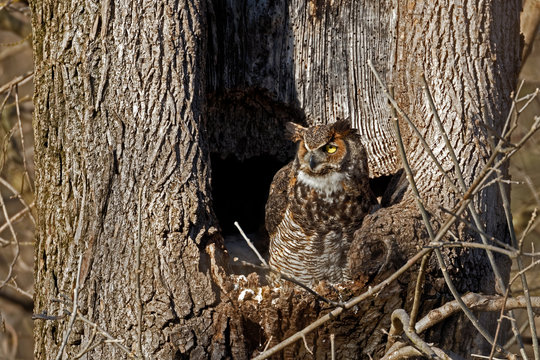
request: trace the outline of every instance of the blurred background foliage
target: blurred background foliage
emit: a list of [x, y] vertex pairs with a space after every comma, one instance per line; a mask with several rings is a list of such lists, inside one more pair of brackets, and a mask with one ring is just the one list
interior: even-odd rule
[[27, 3], [18, 1], [0, 2], [0, 208], [0, 359], [33, 359], [32, 321], [33, 263], [34, 222], [33, 205], [33, 177], [32, 94], [32, 73], [33, 69], [31, 39], [30, 14]]
[[[26, 1], [8, 1], [0, 4], [0, 209], [0, 359], [33, 359], [32, 325], [33, 263], [33, 250], [35, 215], [33, 205], [33, 192], [34, 184], [32, 118], [32, 83], [33, 69], [31, 39], [30, 11]], [[512, 208], [516, 230], [519, 236], [530, 220], [535, 208], [540, 208], [540, 137], [537, 133], [512, 159], [510, 167], [513, 182], [512, 189]], [[522, 32], [524, 36], [524, 60], [520, 78], [524, 83], [518, 97], [534, 92], [540, 85], [540, 38], [538, 26], [540, 15], [540, 0], [526, 0], [522, 20]], [[515, 139], [521, 138], [529, 129], [534, 117], [540, 115], [540, 99], [538, 95], [519, 116], [518, 127], [514, 134]], [[524, 251], [540, 251], [540, 221], [535, 220], [532, 231], [525, 237]], [[529, 277], [532, 295], [540, 295], [540, 275], [537, 267]], [[512, 288], [515, 295], [522, 291], [517, 280]], [[523, 311], [517, 314], [524, 324], [526, 317]], [[526, 340], [528, 330], [524, 329], [524, 336]], [[540, 328], [540, 322], [537, 316], [537, 327]]]

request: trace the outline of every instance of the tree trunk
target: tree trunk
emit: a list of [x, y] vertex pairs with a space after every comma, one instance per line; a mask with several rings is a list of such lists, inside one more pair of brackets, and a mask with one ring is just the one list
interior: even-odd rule
[[[204, 2], [102, 2], [101, 7], [94, 3], [44, 1], [33, 3], [33, 19], [36, 74], [35, 121], [39, 222], [37, 233], [35, 312], [60, 313], [60, 305], [50, 302], [62, 294], [70, 295], [74, 289], [78, 257], [82, 255], [79, 308], [88, 318], [127, 344], [133, 353], [138, 354], [139, 335], [144, 356], [159, 359], [171, 358], [181, 351], [197, 354], [225, 354], [220, 346], [226, 342], [208, 328], [221, 325], [214, 309], [220, 302], [218, 289], [211, 278], [208, 250], [217, 235], [216, 223], [210, 206], [209, 173], [209, 154], [202, 127], [205, 110], [206, 7]], [[36, 322], [36, 358], [54, 358], [67, 328], [67, 323]], [[65, 352], [73, 356], [89, 339], [91, 327], [77, 322]], [[115, 346], [99, 346], [90, 353], [89, 358], [112, 359], [126, 357]], [[142, 305], [142, 324], [138, 323]], [[140, 270], [140, 287], [136, 284]]]
[[[281, 136], [284, 122], [327, 123], [346, 117], [359, 129], [369, 154], [370, 174], [374, 177], [393, 174], [400, 168], [389, 107], [366, 62], [371, 59], [389, 84], [395, 84], [397, 99], [423, 133], [443, 166], [455, 176], [455, 170], [441, 141], [419, 82], [419, 74], [425, 73], [468, 184], [475, 178], [488, 155], [484, 123], [499, 130], [508, 110], [519, 66], [519, 1], [495, 1], [463, 5], [402, 1], [325, 2], [313, 1], [164, 1], [160, 2], [118, 1], [58, 3], [50, 0], [32, 3], [35, 74], [35, 151], [38, 222], [37, 230], [35, 314], [62, 314], [63, 309], [71, 311], [71, 303], [52, 301], [66, 295], [76, 302], [81, 315], [122, 341], [132, 356], [148, 358], [247, 358], [263, 350], [267, 340], [272, 346], [330, 310], [328, 306], [300, 289], [271, 290], [256, 273], [244, 278], [232, 273], [221, 235], [231, 235], [230, 223], [237, 218], [232, 203], [241, 203], [239, 217], [255, 233], [260, 226], [266, 193], [273, 173], [291, 156], [294, 148]], [[317, 290], [332, 298], [346, 298], [362, 292], [396, 268], [428, 240], [409, 189], [401, 199], [367, 217], [351, 249], [351, 265], [358, 276], [354, 285], [338, 294], [324, 286]], [[390, 315], [395, 308], [410, 308], [411, 273], [356, 309], [305, 338], [316, 358], [329, 357], [329, 334], [335, 334], [338, 358], [380, 357], [384, 350]], [[444, 182], [420, 145], [402, 123], [409, 158], [421, 192], [436, 225], [442, 218], [437, 206], [452, 208], [460, 198]], [[494, 291], [493, 276], [483, 252], [453, 252], [445, 254], [460, 290]], [[429, 335], [442, 346], [465, 355], [483, 346], [469, 324], [453, 317]], [[35, 358], [55, 358], [71, 325], [66, 320], [37, 321], [35, 325]], [[492, 185], [474, 200], [488, 233], [506, 239], [503, 214], [497, 189]], [[71, 358], [92, 341], [93, 325], [76, 320], [63, 353]], [[89, 350], [87, 358], [117, 359], [129, 356], [118, 346], [103, 344]], [[426, 288], [425, 312], [443, 300], [445, 291], [443, 285]], [[288, 348], [283, 357], [309, 358], [303, 343]], [[435, 283], [442, 284], [434, 263], [430, 271]], [[459, 234], [469, 239], [474, 238], [459, 227]], [[393, 262], [381, 269], [384, 256]], [[475, 334], [463, 342], [459, 335]], [[80, 277], [75, 279], [81, 255]]]

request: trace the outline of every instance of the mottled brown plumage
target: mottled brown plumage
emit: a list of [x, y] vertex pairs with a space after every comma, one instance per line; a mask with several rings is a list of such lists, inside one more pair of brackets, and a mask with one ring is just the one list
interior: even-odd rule
[[340, 121], [333, 124], [312, 126], [308, 128], [292, 123], [287, 123], [287, 133], [292, 140], [299, 143], [295, 159], [277, 172], [271, 185], [269, 197], [266, 207], [266, 227], [270, 237], [270, 265], [286, 275], [291, 276], [309, 286], [323, 279], [334, 284], [351, 278], [347, 272], [347, 254], [354, 231], [360, 227], [362, 220], [376, 200], [369, 186], [367, 158], [359, 136], [347, 121]]

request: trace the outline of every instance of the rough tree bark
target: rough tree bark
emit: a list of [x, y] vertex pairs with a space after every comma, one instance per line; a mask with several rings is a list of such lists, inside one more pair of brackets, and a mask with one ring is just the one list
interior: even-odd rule
[[[417, 77], [424, 71], [469, 183], [479, 171], [487, 151], [483, 122], [498, 130], [507, 112], [519, 65], [519, 0], [452, 3], [401, 0], [349, 2], [295, 1], [145, 1], [59, 2], [49, 0], [32, 3], [35, 74], [35, 152], [38, 215], [35, 280], [35, 313], [59, 313], [62, 306], [52, 300], [74, 291], [78, 257], [82, 256], [78, 306], [84, 315], [125, 343], [135, 355], [147, 358], [247, 358], [262, 350], [272, 335], [271, 345], [328, 311], [328, 307], [300, 290], [271, 291], [255, 274], [244, 280], [230, 273], [212, 200], [210, 154], [246, 159], [266, 154], [284, 162], [293, 150], [280, 135], [285, 121], [325, 123], [348, 117], [362, 133], [369, 155], [371, 175], [390, 175], [399, 169], [388, 105], [366, 64], [371, 58], [388, 83], [394, 84], [399, 102], [425, 134], [426, 139], [449, 172], [453, 169], [435, 128]], [[340, 295], [345, 297], [362, 292], [367, 286], [399, 265], [428, 239], [408, 191], [400, 201], [367, 217], [350, 254], [358, 282]], [[335, 333], [339, 358], [361, 358], [381, 355], [392, 309], [410, 306], [410, 280], [407, 276], [374, 299], [306, 338], [318, 358], [328, 357], [329, 333]], [[407, 150], [421, 190], [436, 222], [439, 204], [451, 208], [458, 198], [447, 188], [413, 136], [406, 132]], [[447, 253], [447, 257], [462, 290], [493, 291], [493, 277], [481, 252]], [[39, 321], [35, 323], [36, 359], [56, 357], [69, 321]], [[457, 335], [473, 333], [468, 323], [452, 318], [429, 336], [462, 355], [482, 346], [470, 335], [465, 342]], [[475, 201], [490, 234], [505, 238], [504, 219], [496, 189], [487, 188]], [[93, 327], [76, 322], [64, 353], [74, 355], [89, 341]], [[127, 355], [111, 344], [93, 348], [87, 358], [117, 359]], [[378, 250], [392, 251], [393, 265], [381, 272]], [[445, 290], [434, 285], [425, 309], [440, 302]], [[302, 344], [288, 348], [285, 357], [310, 357]], [[247, 287], [262, 296], [239, 300], [239, 293]], [[257, 183], [256, 173], [248, 175]]]
[[[199, 355], [215, 352], [226, 339], [214, 339], [220, 335], [207, 329], [216, 322], [214, 309], [219, 303], [219, 292], [210, 275], [210, 260], [206, 251], [217, 232], [210, 205], [208, 150], [201, 126], [206, 109], [205, 93], [206, 9], [204, 2], [71, 2], [44, 1], [33, 3], [36, 105], [35, 114], [36, 153], [39, 212], [38, 245], [36, 251], [36, 312], [54, 312], [59, 308], [50, 300], [73, 291], [78, 257], [82, 255], [80, 308], [96, 323], [133, 346], [131, 350], [137, 353], [138, 304], [136, 280], [137, 270], [141, 271], [140, 300], [144, 309], [141, 339], [144, 356], [170, 359], [179, 348]], [[50, 322], [37, 322], [35, 358], [53, 358], [61, 343], [66, 326]], [[78, 323], [65, 351], [72, 355], [88, 338], [90, 328]], [[95, 349], [89, 357], [107, 359], [126, 357], [116, 347], [103, 346]], [[137, 255], [138, 194], [141, 189], [141, 226], [140, 269], [135, 268]]]

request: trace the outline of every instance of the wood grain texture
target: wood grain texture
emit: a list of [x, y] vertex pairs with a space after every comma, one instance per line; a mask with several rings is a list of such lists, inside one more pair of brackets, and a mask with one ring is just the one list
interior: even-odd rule
[[368, 60], [373, 61], [378, 67], [383, 77], [392, 83], [392, 69], [395, 51], [396, 11], [392, 1], [364, 1], [360, 2], [338, 1], [292, 1], [289, 7], [292, 33], [294, 40], [294, 75], [298, 102], [310, 123], [327, 123], [342, 119], [350, 119], [353, 127], [358, 129], [367, 151], [371, 177], [390, 174], [397, 170], [396, 145], [393, 131], [390, 121], [390, 112], [385, 98], [370, 71], [367, 64]]
[[[388, 106], [367, 65], [368, 58], [377, 64], [382, 74], [391, 81], [395, 50], [396, 10], [392, 1], [332, 2], [306, 1], [212, 1], [210, 31], [208, 84], [212, 101], [231, 103], [231, 97], [244, 96], [249, 100], [258, 99], [259, 111], [237, 111], [246, 105], [235, 105], [234, 111], [219, 111], [211, 114], [236, 129], [229, 138], [245, 134], [245, 117], [250, 120], [247, 130], [251, 132], [252, 124], [265, 123], [266, 127], [281, 130], [284, 122], [306, 120], [308, 124], [325, 124], [341, 119], [349, 119], [354, 127], [358, 129], [368, 153], [371, 177], [390, 174], [397, 170], [396, 146]], [[255, 149], [266, 149], [266, 140], [259, 135], [259, 141], [251, 143]], [[268, 141], [275, 144], [276, 136], [271, 134]], [[225, 144], [221, 148], [231, 151], [232, 146]], [[289, 115], [288, 121], [283, 110]]]

